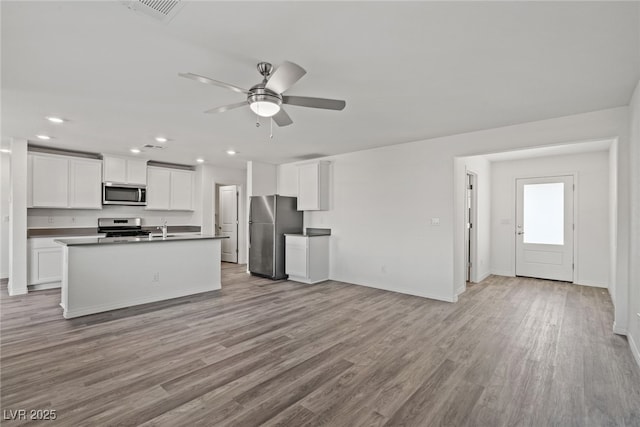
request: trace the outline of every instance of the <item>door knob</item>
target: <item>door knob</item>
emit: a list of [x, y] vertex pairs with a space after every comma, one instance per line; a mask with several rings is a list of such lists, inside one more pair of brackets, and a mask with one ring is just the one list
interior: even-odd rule
[[517, 233], [518, 235], [522, 235], [525, 233], [522, 231], [518, 231]]

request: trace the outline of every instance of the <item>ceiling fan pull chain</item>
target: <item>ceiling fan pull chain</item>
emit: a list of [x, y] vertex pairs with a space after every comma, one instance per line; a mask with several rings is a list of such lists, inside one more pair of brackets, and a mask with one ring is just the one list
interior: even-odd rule
[[271, 117], [270, 122], [270, 139], [273, 139], [273, 121], [274, 121]]
[[259, 115], [256, 115], [256, 127], [260, 127]]

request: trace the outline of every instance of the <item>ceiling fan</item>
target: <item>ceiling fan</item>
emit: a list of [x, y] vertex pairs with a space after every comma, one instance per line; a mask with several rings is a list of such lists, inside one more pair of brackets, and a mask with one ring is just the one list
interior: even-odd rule
[[263, 77], [263, 81], [246, 90], [237, 86], [192, 73], [179, 73], [179, 76], [194, 80], [199, 82], [229, 89], [248, 96], [244, 101], [207, 110], [205, 113], [219, 113], [248, 105], [254, 113], [262, 117], [271, 117], [278, 126], [286, 126], [293, 123], [291, 119], [282, 106], [284, 104], [315, 108], [334, 110], [343, 110], [347, 102], [343, 100], [296, 96], [288, 96], [282, 94], [306, 74], [305, 70], [297, 64], [286, 61], [273, 71], [272, 64], [265, 62], [257, 63], [257, 69]]

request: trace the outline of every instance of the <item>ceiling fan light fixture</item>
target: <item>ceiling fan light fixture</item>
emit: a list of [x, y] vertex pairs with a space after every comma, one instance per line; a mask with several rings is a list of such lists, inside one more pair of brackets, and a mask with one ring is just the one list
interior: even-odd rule
[[271, 117], [275, 115], [280, 111], [282, 102], [281, 98], [276, 95], [273, 95], [269, 93], [254, 93], [248, 97], [249, 106], [254, 113], [262, 117]]

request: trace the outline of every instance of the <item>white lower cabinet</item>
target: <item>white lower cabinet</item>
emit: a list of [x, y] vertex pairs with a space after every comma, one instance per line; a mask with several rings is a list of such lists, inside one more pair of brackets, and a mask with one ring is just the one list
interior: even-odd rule
[[286, 235], [285, 252], [285, 271], [290, 280], [311, 284], [329, 280], [329, 236]]
[[36, 288], [52, 288], [61, 286], [62, 272], [62, 246], [54, 242], [54, 238], [30, 238], [28, 241], [28, 253], [29, 251], [28, 264], [29, 278], [28, 282], [29, 286], [40, 285]]
[[64, 237], [33, 237], [28, 239], [27, 247], [28, 249], [28, 285], [30, 290], [35, 290], [55, 288], [61, 287], [62, 275], [62, 259], [63, 249], [61, 245], [53, 241], [57, 239], [68, 239], [92, 237], [103, 237], [104, 233], [100, 235]]

